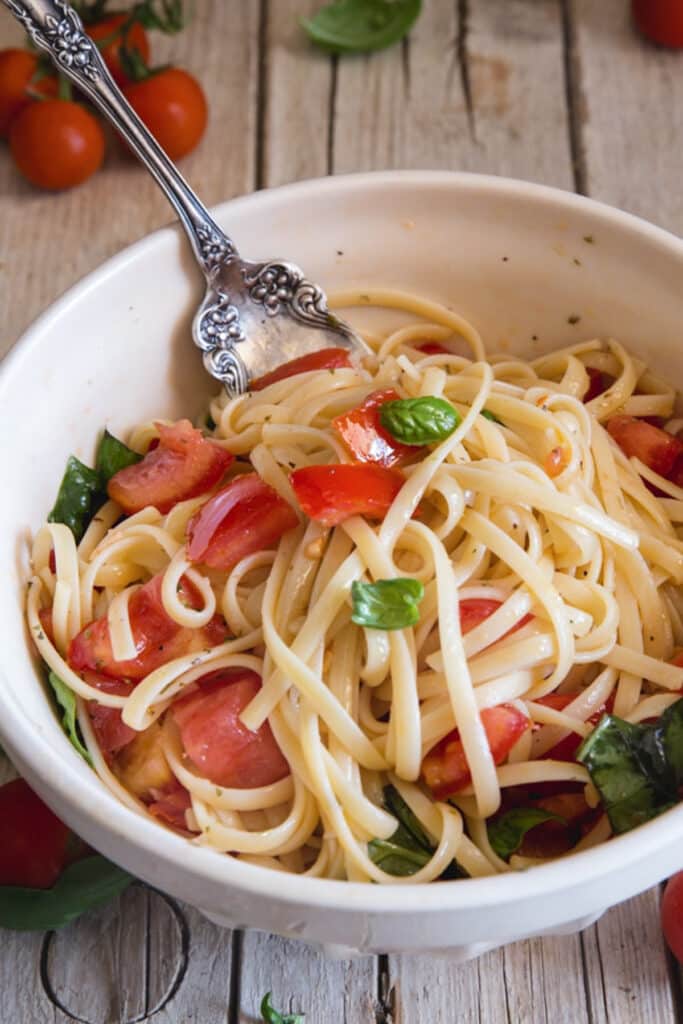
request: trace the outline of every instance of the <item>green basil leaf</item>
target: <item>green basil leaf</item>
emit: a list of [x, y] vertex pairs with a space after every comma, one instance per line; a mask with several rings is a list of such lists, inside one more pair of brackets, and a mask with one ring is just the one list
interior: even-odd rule
[[261, 1003], [260, 1011], [262, 1019], [266, 1024], [304, 1024], [305, 1015], [299, 1014], [288, 1014], [284, 1015], [275, 1010], [270, 1002], [272, 993], [268, 992], [264, 997]]
[[427, 864], [432, 857], [432, 853], [419, 847], [412, 848], [393, 843], [393, 837], [389, 840], [372, 839], [368, 844], [368, 854], [370, 858], [376, 865], [389, 874], [401, 877], [409, 876], [415, 873]]
[[578, 750], [577, 759], [586, 766], [600, 795], [614, 832], [623, 833], [661, 814], [678, 802], [680, 789], [683, 784], [683, 699], [668, 708], [656, 724], [632, 724], [612, 715], [606, 715]]
[[99, 477], [100, 490], [105, 492], [108, 481], [120, 470], [141, 461], [143, 456], [131, 449], [105, 429], [104, 434], [98, 448], [96, 459], [96, 471]]
[[[403, 877], [413, 875], [431, 859], [436, 848], [430, 837], [408, 805], [394, 786], [388, 785], [383, 790], [383, 801], [385, 809], [395, 816], [399, 823], [397, 829], [388, 840], [373, 839], [368, 844], [368, 854], [372, 861], [389, 874]], [[467, 874], [454, 860], [439, 877], [443, 879], [466, 878]]]
[[62, 711], [61, 723], [64, 731], [72, 744], [77, 751], [87, 762], [92, 767], [92, 760], [83, 742], [77, 720], [77, 706], [75, 694], [51, 669], [48, 676], [49, 682], [57, 702]]
[[460, 423], [460, 416], [450, 403], [441, 398], [428, 396], [419, 398], [394, 400], [383, 403], [379, 410], [380, 423], [394, 438], [404, 444], [418, 446], [441, 441], [450, 435]]
[[527, 832], [542, 823], [551, 820], [559, 821], [566, 824], [565, 819], [551, 812], [538, 808], [529, 808], [519, 807], [512, 809], [489, 823], [487, 827], [489, 842], [494, 851], [501, 859], [506, 860], [519, 849]]
[[388, 580], [379, 580], [374, 583], [353, 582], [351, 590], [353, 607], [351, 619], [354, 623], [370, 628], [392, 630], [405, 628], [416, 624], [419, 620], [418, 605], [424, 595], [424, 587], [420, 581], [408, 578], [400, 578]]
[[415, 843], [431, 853], [433, 852], [434, 846], [431, 839], [416, 816], [394, 786], [390, 784], [383, 789], [383, 800], [385, 809], [399, 821], [399, 829], [391, 838], [394, 843], [399, 843], [398, 833], [402, 830]]
[[488, 420], [499, 425], [504, 425], [503, 423], [494, 413], [487, 409], [483, 409], [481, 412], [481, 415]]
[[127, 887], [132, 880], [130, 875], [101, 856], [95, 855], [76, 862], [67, 867], [53, 887], [47, 890], [10, 886], [0, 886], [0, 927], [21, 931], [50, 930], [64, 926], [86, 911], [110, 901]]
[[301, 19], [301, 24], [313, 42], [331, 52], [338, 54], [368, 52], [383, 49], [399, 41], [408, 33], [421, 12], [421, 0], [336, 0], [321, 9], [310, 19]]
[[69, 456], [55, 504], [48, 516], [49, 522], [66, 524], [71, 530], [77, 543], [80, 541], [96, 509], [101, 502], [101, 491], [99, 474], [82, 463], [75, 456]]

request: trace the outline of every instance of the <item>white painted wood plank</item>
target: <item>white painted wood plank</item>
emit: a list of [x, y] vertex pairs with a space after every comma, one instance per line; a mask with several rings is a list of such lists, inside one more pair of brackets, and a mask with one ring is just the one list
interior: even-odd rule
[[340, 60], [338, 68], [335, 110], [333, 165], [335, 172], [396, 167], [465, 170], [511, 175], [569, 188], [573, 186], [565, 94], [561, 6], [559, 0], [477, 0], [464, 6], [470, 12], [462, 18], [463, 5], [430, 0], [409, 38], [403, 45], [369, 57]]
[[[42, 193], [24, 182], [14, 169], [6, 146], [0, 147], [0, 307], [3, 311], [3, 329], [0, 335], [0, 357], [45, 306], [102, 261], [150, 231], [173, 220], [172, 210], [153, 182], [131, 157], [124, 155], [117, 139], [110, 137], [105, 167], [81, 187], [65, 193]], [[153, 36], [154, 57], [160, 62], [172, 59], [197, 75], [209, 96], [210, 114], [206, 136], [196, 151], [180, 162], [182, 171], [209, 205], [251, 189], [254, 183], [258, 65], [258, 3], [228, 2], [195, 3], [195, 18], [186, 31], [175, 37]], [[0, 18], [0, 47], [17, 44], [23, 36], [13, 20], [5, 11]]]
[[622, 1024], [626, 1022], [656, 1024], [676, 1024], [677, 1017], [673, 994], [668, 974], [664, 943], [659, 918], [659, 891], [655, 888], [628, 902], [611, 909], [590, 929], [583, 933], [585, 974], [594, 1024]]
[[249, 932], [244, 935], [240, 984], [240, 1024], [247, 1024], [260, 1019], [259, 1008], [265, 992], [272, 991], [272, 1005], [281, 1012], [305, 1012], [307, 1024], [323, 1024], [346, 1021], [350, 1024], [376, 1024], [375, 1004], [377, 988], [375, 958], [368, 958], [346, 961], [330, 960], [317, 950], [294, 941], [281, 939], [258, 932]]
[[333, 59], [310, 42], [300, 26], [299, 19], [311, 15], [320, 5], [319, 0], [269, 0], [266, 6], [265, 40], [266, 44], [263, 72], [263, 120], [261, 184], [270, 188], [288, 182], [327, 174], [331, 100], [334, 81]]
[[5, 1024], [56, 1024], [56, 1010], [45, 994], [40, 979], [40, 954], [43, 937], [41, 933], [20, 933], [0, 929], [0, 1020]]
[[683, 52], [665, 50], [647, 42], [636, 33], [630, 19], [630, 5], [620, 0], [571, 0], [574, 23], [575, 48], [573, 61], [577, 123], [585, 167], [586, 189], [589, 195], [643, 216], [677, 233], [683, 233], [683, 190], [681, 186], [681, 158], [679, 141], [683, 135]]

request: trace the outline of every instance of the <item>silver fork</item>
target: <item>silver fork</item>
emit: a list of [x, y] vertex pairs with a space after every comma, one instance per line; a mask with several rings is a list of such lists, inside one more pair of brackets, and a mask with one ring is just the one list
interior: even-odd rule
[[89, 38], [76, 11], [64, 0], [4, 0], [5, 5], [25, 27], [34, 43], [49, 54], [60, 72], [69, 77], [94, 103], [120, 133], [156, 181], [176, 211], [206, 282], [206, 292], [193, 321], [192, 337], [202, 354], [206, 371], [223, 383], [230, 397], [244, 393], [251, 381], [291, 359], [327, 347], [342, 347], [360, 356], [368, 352], [364, 342], [346, 323], [329, 312], [325, 295], [320, 287], [306, 279], [298, 265], [284, 260], [249, 261], [241, 258], [233, 241], [223, 232], [124, 97], [105, 66], [95, 43]]

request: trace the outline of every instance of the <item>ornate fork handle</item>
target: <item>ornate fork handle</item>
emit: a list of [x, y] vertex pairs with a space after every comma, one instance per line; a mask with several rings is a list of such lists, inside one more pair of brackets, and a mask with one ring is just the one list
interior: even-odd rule
[[218, 267], [237, 258], [237, 250], [231, 239], [221, 230], [122, 94], [109, 73], [95, 44], [85, 33], [80, 17], [65, 0], [4, 0], [5, 5], [23, 24], [35, 44], [50, 55], [60, 71], [71, 79], [112, 121], [152, 174], [174, 207], [188, 235], [198, 262], [209, 280]]

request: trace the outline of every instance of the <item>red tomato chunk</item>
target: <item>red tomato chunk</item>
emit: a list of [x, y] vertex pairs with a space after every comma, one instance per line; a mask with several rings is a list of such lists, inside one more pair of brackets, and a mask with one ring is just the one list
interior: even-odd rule
[[598, 397], [606, 391], [614, 381], [614, 378], [604, 372], [592, 367], [585, 367], [589, 378], [589, 386], [583, 397], [583, 402], [586, 403]]
[[22, 779], [16, 779], [0, 787], [0, 819], [2, 823], [2, 840], [0, 844], [0, 886], [18, 886], [41, 889], [51, 888], [57, 880], [68, 861], [70, 831], [39, 798]]
[[156, 424], [160, 434], [159, 444], [150, 450], [140, 462], [122, 469], [111, 478], [107, 488], [109, 496], [120, 505], [126, 513], [131, 514], [151, 505], [162, 513], [167, 513], [176, 503], [203, 494], [219, 481], [234, 458], [232, 454], [206, 438], [186, 420], [181, 420], [171, 426]]
[[333, 419], [332, 424], [343, 440], [355, 460], [362, 463], [373, 463], [388, 467], [396, 466], [412, 458], [423, 449], [417, 447], [405, 445], [395, 440], [382, 426], [380, 420], [380, 407], [386, 402], [398, 400], [401, 396], [393, 389], [373, 391], [361, 405]]
[[297, 525], [299, 520], [294, 509], [255, 473], [238, 476], [202, 506], [188, 524], [188, 556], [192, 561], [227, 571], [248, 555], [275, 547], [284, 533]]
[[371, 518], [382, 519], [398, 494], [405, 480], [400, 471], [379, 466], [336, 464], [332, 465], [304, 467], [292, 473], [290, 479], [300, 505], [307, 516], [328, 526], [334, 526], [354, 515], [365, 515]]
[[[422, 772], [425, 782], [437, 799], [443, 800], [465, 787], [471, 780], [471, 774], [459, 732], [456, 728], [437, 744], [425, 757], [422, 764]], [[480, 715], [494, 762], [498, 766], [506, 759], [515, 743], [529, 727], [529, 719], [513, 705], [505, 704], [496, 707], [483, 710]]]
[[[107, 616], [103, 616], [86, 626], [71, 642], [68, 653], [68, 663], [78, 673], [92, 672], [100, 673], [118, 680], [122, 679], [139, 681], [155, 669], [168, 662], [191, 652], [220, 644], [226, 639], [227, 629], [221, 616], [215, 616], [208, 625], [200, 629], [192, 629], [181, 626], [167, 615], [161, 597], [163, 572], [154, 577], [132, 595], [128, 608], [132, 631], [137, 653], [134, 659], [118, 661], [113, 656]], [[190, 607], [196, 607], [197, 597], [195, 589], [188, 583], [181, 579], [180, 596]]]
[[[550, 759], [573, 763], [576, 759], [576, 754], [582, 742], [582, 738], [579, 734], [571, 732], [543, 755], [544, 759]], [[556, 710], [562, 711], [574, 700], [579, 696], [579, 691], [568, 693], [552, 693], [537, 699], [537, 703]], [[600, 706], [586, 721], [595, 727], [605, 713], [611, 713], [614, 703], [614, 695], [610, 695], [606, 703]]]
[[[111, 767], [115, 755], [135, 738], [138, 733], [123, 722], [121, 709], [100, 704], [93, 700], [87, 704], [89, 717], [99, 746], [107, 763]], [[114, 679], [98, 673], [85, 671], [83, 675], [86, 682], [104, 692], [121, 696], [129, 696], [135, 684], [118, 679]]]
[[336, 347], [338, 348], [327, 348], [298, 358], [290, 361], [250, 383], [249, 387], [251, 391], [259, 391], [270, 385], [279, 381], [302, 373], [325, 369], [350, 368], [352, 364], [347, 349]]
[[641, 419], [619, 414], [608, 421], [607, 428], [611, 436], [628, 457], [636, 457], [655, 472], [662, 476], [667, 477], [672, 473], [680, 456], [683, 455], [683, 443], [667, 432]]
[[191, 807], [191, 798], [189, 792], [174, 778], [167, 786], [160, 790], [152, 790], [153, 801], [148, 805], [149, 813], [177, 829], [187, 831], [186, 813]]
[[261, 688], [260, 676], [250, 670], [239, 668], [218, 669], [203, 677], [197, 690], [176, 702], [169, 711], [179, 728], [182, 742], [187, 755], [200, 774], [220, 786], [231, 788], [254, 788], [272, 784], [289, 774], [290, 768], [275, 739], [267, 721], [254, 733], [241, 722], [239, 716]]
[[[461, 631], [464, 636], [483, 622], [501, 606], [502, 602], [496, 599], [480, 598], [470, 598], [460, 601], [459, 608]], [[503, 636], [507, 636], [520, 629], [533, 619], [533, 615], [527, 614]]]

